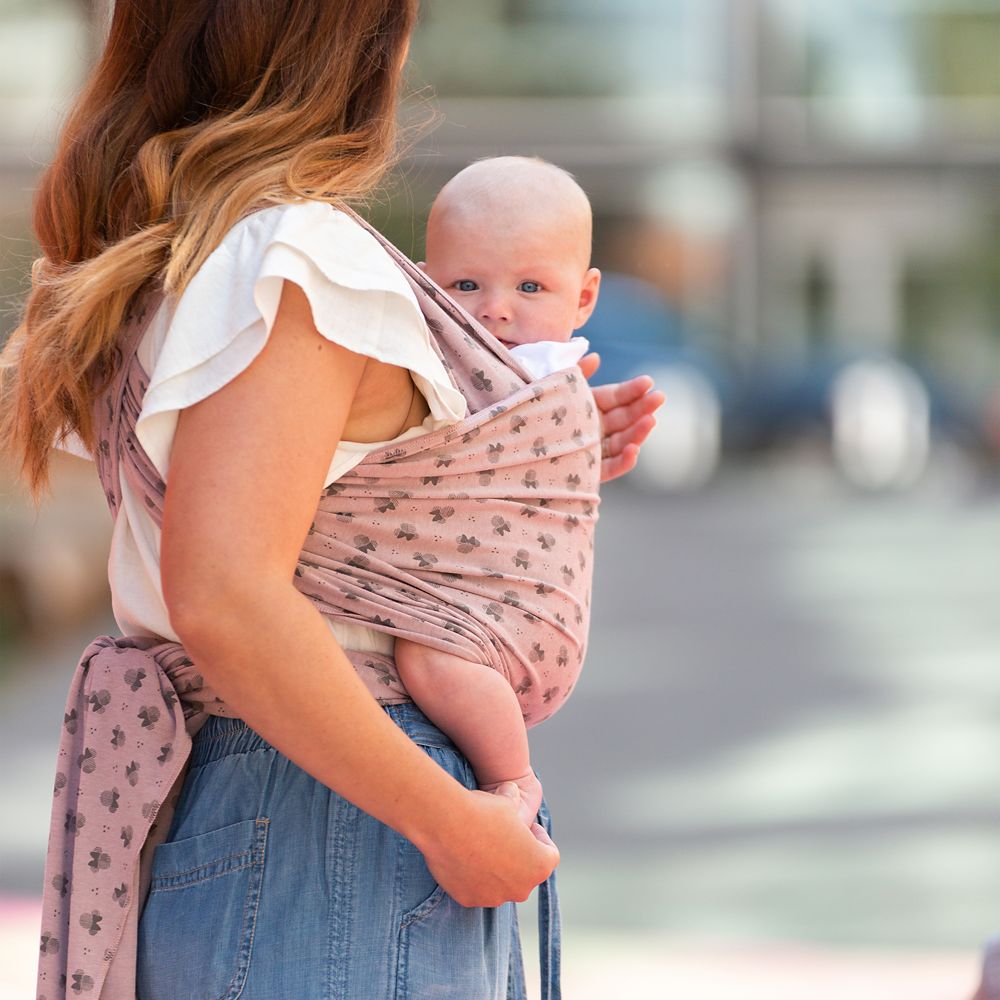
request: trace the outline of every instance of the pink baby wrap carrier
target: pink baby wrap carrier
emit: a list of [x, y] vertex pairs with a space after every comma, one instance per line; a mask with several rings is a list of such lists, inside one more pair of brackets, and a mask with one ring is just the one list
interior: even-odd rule
[[[500, 670], [515, 689], [528, 727], [552, 715], [569, 696], [582, 665], [589, 620], [591, 565], [600, 468], [600, 420], [590, 389], [578, 369], [561, 370], [535, 381], [501, 344], [458, 307], [400, 252], [371, 230], [406, 276], [433, 335], [432, 340], [452, 379], [468, 402], [468, 415], [456, 425], [375, 451], [324, 491], [298, 560], [293, 584], [327, 616], [423, 643]], [[90, 996], [95, 1000], [134, 1000], [137, 930], [153, 851], [167, 836], [194, 737], [209, 715], [234, 715], [211, 690], [179, 643], [156, 638], [100, 636], [86, 648], [71, 682], [61, 735], [44, 886], [38, 999]], [[116, 375], [96, 403], [97, 467], [113, 517], [120, 507], [119, 470], [160, 525], [166, 487], [133, 432], [149, 379], [135, 354], [156, 296], [151, 294], [126, 320], [116, 353]], [[345, 650], [369, 690], [383, 705], [409, 700], [390, 655]]]

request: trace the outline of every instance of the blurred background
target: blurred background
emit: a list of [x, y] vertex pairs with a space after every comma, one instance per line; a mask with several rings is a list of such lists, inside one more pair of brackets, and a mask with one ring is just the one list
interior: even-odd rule
[[[591, 645], [584, 675], [567, 709], [531, 734], [560, 842], [567, 997], [663, 997], [969, 997], [983, 939], [1000, 928], [1000, 575], [994, 562], [1000, 530], [1000, 0], [425, 0], [411, 55], [407, 122], [441, 121], [418, 140], [368, 214], [393, 240], [419, 259], [428, 204], [443, 181], [476, 157], [535, 153], [571, 170], [591, 197], [595, 214], [594, 262], [605, 274], [598, 310], [583, 332], [604, 357], [598, 382], [651, 372], [668, 398], [635, 473], [603, 490]], [[59, 721], [70, 674], [88, 639], [113, 631], [105, 573], [110, 522], [92, 466], [58, 455], [52, 497], [36, 515], [9, 468], [0, 471], [0, 963], [0, 1000], [29, 993], [36, 963], [38, 902]], [[0, 0], [0, 339], [13, 330], [29, 279], [31, 195], [68, 103], [99, 50], [105, 5], [81, 0]]]

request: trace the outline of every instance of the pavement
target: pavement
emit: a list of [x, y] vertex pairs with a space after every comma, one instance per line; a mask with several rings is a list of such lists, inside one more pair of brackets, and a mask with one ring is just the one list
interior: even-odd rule
[[[532, 733], [533, 754], [554, 816], [564, 920], [564, 994], [572, 1000], [602, 997], [809, 998], [968, 1000], [975, 984], [980, 943], [1000, 926], [1000, 615], [1000, 578], [993, 555], [1000, 535], [997, 484], [958, 461], [937, 466], [922, 487], [907, 497], [864, 498], [843, 489], [809, 456], [800, 461], [730, 470], [717, 485], [697, 497], [666, 499], [613, 483], [604, 494], [599, 527], [591, 645], [584, 674], [566, 708]], [[89, 638], [114, 628], [106, 610], [94, 620], [18, 652], [15, 677], [0, 690], [0, 814], [9, 820], [0, 825], [0, 1000], [30, 996], [37, 950], [38, 900], [58, 728], [70, 672]], [[533, 948], [530, 906], [524, 906], [524, 940], [529, 955]]]

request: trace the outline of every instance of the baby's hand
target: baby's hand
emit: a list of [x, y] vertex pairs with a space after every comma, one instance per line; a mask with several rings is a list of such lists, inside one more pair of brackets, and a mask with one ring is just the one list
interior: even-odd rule
[[486, 783], [479, 786], [482, 790], [496, 794], [502, 786], [509, 784], [517, 787], [520, 799], [518, 807], [518, 814], [528, 827], [532, 827], [536, 819], [541, 804], [543, 793], [541, 783], [531, 770], [518, 777], [499, 781]]

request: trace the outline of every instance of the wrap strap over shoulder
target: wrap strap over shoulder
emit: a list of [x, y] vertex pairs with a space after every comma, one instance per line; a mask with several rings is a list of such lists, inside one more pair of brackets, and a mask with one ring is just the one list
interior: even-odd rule
[[[468, 406], [468, 415], [456, 424], [370, 453], [362, 462], [323, 491], [295, 570], [294, 584], [326, 616], [424, 643], [502, 672], [516, 691], [526, 725], [535, 725], [558, 709], [573, 689], [586, 651], [594, 528], [599, 500], [600, 422], [594, 399], [579, 369], [566, 369], [536, 381], [505, 348], [361, 219], [407, 279], [432, 335], [432, 344]], [[231, 715], [178, 643], [149, 638], [103, 636], [88, 645], [72, 679], [61, 737], [43, 899], [39, 1000], [89, 995], [95, 1000], [134, 1000], [137, 928], [152, 852], [167, 835], [193, 739], [208, 715]], [[149, 378], [135, 352], [159, 296], [152, 291], [136, 303], [119, 336], [114, 377], [95, 403], [97, 469], [113, 517], [120, 511], [122, 477], [161, 526], [166, 485], [134, 434]], [[344, 650], [369, 690], [383, 705], [410, 700], [390, 655]]]

